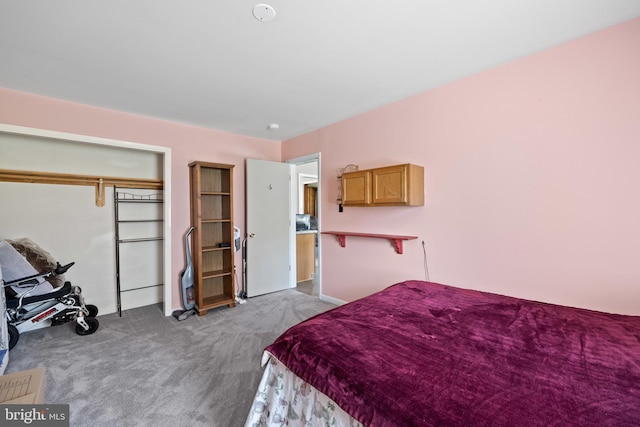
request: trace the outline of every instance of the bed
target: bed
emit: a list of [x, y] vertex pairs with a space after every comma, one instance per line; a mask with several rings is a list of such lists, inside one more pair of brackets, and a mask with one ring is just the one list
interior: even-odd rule
[[536, 302], [422, 281], [406, 281], [369, 296], [313, 317], [289, 329], [265, 349], [263, 357], [264, 374], [246, 422], [247, 426], [295, 425], [380, 426], [640, 426], [640, 317], [619, 315]]

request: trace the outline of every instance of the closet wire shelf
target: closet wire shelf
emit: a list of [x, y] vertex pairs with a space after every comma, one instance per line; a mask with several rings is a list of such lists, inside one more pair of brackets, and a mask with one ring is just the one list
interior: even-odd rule
[[153, 285], [140, 286], [123, 290], [121, 282], [121, 262], [120, 245], [123, 244], [143, 242], [159, 241], [163, 241], [163, 236], [149, 237], [125, 238], [120, 238], [121, 231], [120, 228], [121, 224], [144, 223], [161, 223], [165, 220], [162, 218], [152, 218], [120, 219], [120, 204], [164, 204], [163, 193], [143, 194], [137, 194], [119, 191], [114, 185], [114, 202], [115, 224], [115, 241], [116, 265], [117, 310], [120, 317], [122, 316], [122, 294], [127, 292], [164, 286], [162, 283]]

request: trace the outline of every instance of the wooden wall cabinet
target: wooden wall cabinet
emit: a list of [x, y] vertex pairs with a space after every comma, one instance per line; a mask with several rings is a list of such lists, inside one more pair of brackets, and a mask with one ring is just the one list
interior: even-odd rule
[[190, 162], [191, 214], [191, 225], [195, 228], [192, 237], [192, 252], [194, 271], [194, 283], [196, 298], [196, 307], [199, 315], [204, 315], [210, 309], [225, 305], [235, 307], [233, 201], [233, 165], [201, 162]]
[[393, 166], [343, 173], [342, 178], [342, 206], [424, 206], [424, 167], [411, 164], [402, 164]]

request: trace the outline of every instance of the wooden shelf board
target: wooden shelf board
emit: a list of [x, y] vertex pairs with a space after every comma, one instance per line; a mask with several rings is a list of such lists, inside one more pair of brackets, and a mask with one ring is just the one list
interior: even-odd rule
[[203, 299], [203, 306], [205, 307], [209, 307], [212, 305], [222, 305], [234, 300], [233, 298], [228, 295], [222, 294], [218, 295], [215, 295], [207, 297]]
[[326, 234], [335, 235], [338, 239], [342, 247], [346, 247], [346, 236], [359, 237], [376, 238], [380, 238], [389, 240], [393, 243], [398, 254], [403, 254], [403, 241], [417, 239], [417, 236], [395, 235], [372, 233], [345, 232], [341, 231], [324, 231], [320, 234]]
[[215, 270], [213, 271], [207, 271], [203, 272], [202, 279], [206, 279], [224, 276], [231, 275], [233, 271], [225, 270]]
[[235, 307], [235, 301], [233, 297], [223, 294], [215, 295], [204, 298], [202, 306], [197, 307], [198, 311], [198, 315], [202, 316], [206, 314], [207, 310], [219, 307], [225, 305], [229, 305], [229, 307]]
[[214, 246], [203, 246], [202, 249], [203, 252], [213, 251], [222, 250], [230, 250], [231, 248], [231, 246], [227, 247], [221, 247], [216, 245]]

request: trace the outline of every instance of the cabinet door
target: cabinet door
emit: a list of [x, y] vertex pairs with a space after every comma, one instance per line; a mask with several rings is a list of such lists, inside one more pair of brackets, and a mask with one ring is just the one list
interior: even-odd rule
[[371, 202], [371, 173], [370, 169], [365, 171], [360, 171], [344, 173], [342, 176], [342, 204], [345, 206], [358, 206], [369, 205]]
[[304, 214], [309, 214], [312, 216], [316, 216], [316, 207], [317, 187], [310, 187], [307, 183], [304, 186], [304, 196], [303, 198]]
[[297, 233], [296, 238], [296, 273], [297, 275], [296, 282], [308, 281], [313, 279], [313, 274], [315, 270], [315, 247], [316, 233]]
[[374, 169], [372, 171], [372, 204], [407, 204], [407, 165], [400, 165]]

